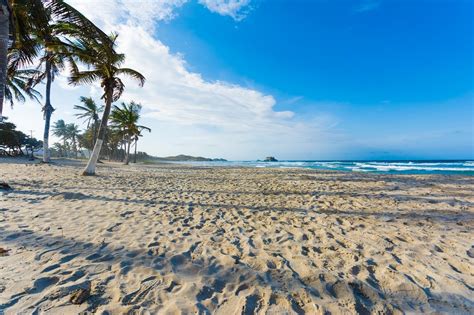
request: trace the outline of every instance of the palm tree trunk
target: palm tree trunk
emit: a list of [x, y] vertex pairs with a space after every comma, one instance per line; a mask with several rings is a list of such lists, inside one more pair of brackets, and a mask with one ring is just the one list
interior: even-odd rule
[[127, 136], [127, 143], [126, 154], [125, 163], [123, 164], [127, 165], [129, 164], [130, 158], [130, 153], [131, 141], [131, 137], [129, 136]]
[[106, 103], [100, 126], [99, 131], [95, 145], [92, 153], [90, 157], [87, 165], [82, 174], [86, 176], [91, 175], [95, 175], [95, 171], [102, 145], [103, 144], [107, 127], [108, 118], [111, 110], [113, 91], [112, 87], [107, 87], [105, 104]]
[[46, 73], [46, 80], [45, 101], [45, 105], [43, 109], [44, 113], [44, 117], [45, 123], [43, 139], [43, 163], [50, 163], [49, 137], [50, 123], [52, 113], [54, 110], [50, 102], [51, 85], [52, 81], [51, 68], [51, 63], [48, 61], [46, 61], [45, 69]]
[[127, 145], [128, 143], [127, 138], [124, 138], [123, 145], [123, 155], [122, 162], [124, 162], [127, 157]]
[[92, 143], [92, 147], [93, 147], [96, 140], [97, 134], [97, 132], [98, 120], [94, 120], [93, 132]]
[[1, 1], [0, 8], [0, 122], [3, 121], [3, 108], [5, 88], [7, 72], [7, 57], [9, 38], [9, 25], [10, 15], [7, 1]]
[[77, 159], [77, 147], [76, 138], [74, 134], [72, 138], [73, 144], [73, 149], [75, 158]]
[[137, 136], [135, 140], [134, 151], [134, 162], [132, 163], [137, 163], [137, 146], [138, 138]]

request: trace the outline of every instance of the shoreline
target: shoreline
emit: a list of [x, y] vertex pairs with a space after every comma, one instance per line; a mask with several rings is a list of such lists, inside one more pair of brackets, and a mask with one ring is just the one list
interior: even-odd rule
[[[474, 248], [469, 240], [474, 237], [474, 179], [469, 176], [437, 175], [393, 175], [299, 169], [199, 167], [178, 164], [142, 165], [100, 164], [97, 177], [79, 176], [82, 165], [0, 163], [0, 179], [9, 183], [14, 191], [0, 193], [0, 247], [9, 251], [0, 257], [0, 308], [7, 314], [38, 311], [61, 313], [77, 313], [82, 311], [119, 313], [147, 311], [168, 313], [201, 311], [219, 314], [246, 313], [298, 313], [317, 314], [327, 312], [409, 313], [440, 312], [467, 314], [474, 312], [474, 294], [468, 284], [473, 278]], [[71, 304], [71, 297], [78, 289], [89, 290], [90, 296], [79, 304]]]
[[[395, 175], [423, 176], [425, 175], [429, 176], [436, 175], [470, 177], [474, 176], [474, 170], [454, 171], [439, 169], [420, 171], [409, 170], [401, 171], [392, 171], [344, 169], [304, 166], [300, 165], [290, 166], [277, 163], [299, 163], [316, 162], [333, 163], [352, 162], [357, 163], [362, 162], [381, 163], [382, 161], [362, 161], [298, 161], [294, 161], [265, 162], [259, 161], [227, 161], [223, 162], [219, 161], [160, 161], [129, 163], [128, 168], [139, 167], [160, 167], [165, 165], [172, 166], [174, 165], [183, 167], [204, 168], [236, 168], [265, 169], [271, 169], [306, 170], [318, 172], [335, 172], [359, 174], [386, 175], [390, 176]], [[0, 157], [0, 164], [42, 164], [41, 158], [37, 158], [32, 162], [26, 157]], [[51, 165], [86, 165], [86, 159], [60, 158], [52, 158]], [[99, 166], [119, 166], [124, 164], [119, 161], [110, 161], [106, 160], [99, 163]], [[468, 160], [439, 160], [437, 164], [446, 162], [455, 162], [474, 163], [474, 161]], [[420, 160], [414, 162], [421, 162], [426, 163], [435, 161], [437, 160], [428, 160], [424, 161]], [[400, 162], [398, 161], [385, 161], [382, 163]], [[413, 163], [409, 159], [404, 162]], [[257, 163], [264, 163], [260, 165]]]

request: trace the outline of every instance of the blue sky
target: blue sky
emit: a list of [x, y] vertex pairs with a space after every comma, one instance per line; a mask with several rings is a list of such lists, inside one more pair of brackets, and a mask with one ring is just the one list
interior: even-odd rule
[[[270, 155], [286, 159], [411, 159], [474, 158], [473, 23], [474, 2], [467, 0], [354, 0], [350, 1], [310, 0], [283, 1], [257, 0], [175, 0], [163, 1], [141, 0], [139, 6], [127, 0], [107, 0], [98, 8], [87, 2], [93, 0], [70, 0], [84, 13], [107, 30], [118, 30], [122, 39], [120, 47], [127, 55], [127, 61], [150, 79], [142, 90], [131, 84], [123, 99], [141, 101], [144, 106], [144, 123], [153, 128], [153, 133], [144, 137], [141, 149], [159, 156], [183, 153], [233, 159], [255, 159]], [[57, 117], [73, 120], [72, 107], [80, 95], [100, 96], [98, 86], [71, 89], [61, 78], [56, 91]], [[33, 109], [33, 104], [20, 105], [15, 110]], [[41, 127], [36, 116], [31, 118], [40, 133]], [[14, 120], [14, 111], [8, 116], [21, 127], [21, 122]]]
[[444, 100], [457, 97], [472, 90], [472, 60], [473, 46], [472, 35], [473, 1], [409, 1], [403, 0], [387, 1], [338, 1], [308, 0], [278, 1], [256, 1], [252, 10], [245, 19], [237, 23], [212, 13], [196, 3], [190, 3], [183, 7], [178, 18], [162, 25], [156, 30], [156, 35], [174, 51], [184, 53], [192, 69], [201, 73], [210, 80], [218, 79], [235, 81], [241, 84], [252, 82], [258, 88], [264, 88], [271, 92], [294, 95], [301, 95], [309, 99], [329, 99], [333, 101], [357, 103], [375, 103], [389, 100], [395, 102], [420, 102]]

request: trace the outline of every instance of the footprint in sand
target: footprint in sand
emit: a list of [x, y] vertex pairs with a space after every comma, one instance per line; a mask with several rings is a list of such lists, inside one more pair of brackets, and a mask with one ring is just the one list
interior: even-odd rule
[[179, 291], [179, 289], [183, 286], [179, 283], [174, 281], [171, 281], [171, 283], [169, 285], [165, 290], [170, 293], [175, 293], [175, 292]]
[[25, 290], [28, 294], [36, 294], [41, 292], [48, 287], [55, 284], [59, 281], [59, 277], [46, 277], [35, 280], [33, 287]]
[[126, 295], [122, 300], [122, 304], [126, 305], [130, 305], [135, 304], [145, 299], [148, 294], [161, 283], [161, 280], [157, 279], [155, 278], [157, 277], [152, 276], [142, 281], [142, 282], [139, 289], [131, 293]]
[[242, 314], [248, 315], [257, 314], [258, 310], [260, 309], [262, 305], [261, 301], [261, 297], [255, 294], [246, 297], [245, 304], [242, 310]]
[[109, 232], [113, 232], [117, 231], [121, 224], [122, 226], [122, 223], [121, 223], [114, 223], [110, 225], [108, 225], [110, 226], [106, 228], [106, 231]]
[[60, 265], [61, 264], [66, 263], [70, 261], [80, 255], [78, 254], [73, 254], [65, 256], [59, 260]]
[[69, 277], [64, 279], [58, 283], [58, 285], [62, 285], [68, 283], [74, 282], [80, 279], [85, 276], [85, 272], [81, 270], [77, 270]]
[[200, 301], [202, 301], [211, 298], [215, 291], [210, 287], [208, 286], [204, 286], [199, 292], [196, 296], [197, 300]]
[[60, 267], [60, 264], [55, 264], [51, 265], [42, 270], [41, 273], [45, 273], [56, 269]]

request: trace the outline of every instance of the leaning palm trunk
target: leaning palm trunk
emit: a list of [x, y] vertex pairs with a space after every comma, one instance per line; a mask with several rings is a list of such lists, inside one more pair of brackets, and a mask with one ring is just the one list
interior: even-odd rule
[[65, 158], [69, 157], [69, 147], [67, 141], [65, 137], [63, 137], [64, 154], [64, 157], [67, 157]]
[[9, 22], [10, 16], [6, 1], [1, 1], [0, 8], [0, 122], [3, 121], [3, 108], [5, 88], [7, 72], [7, 57], [9, 38]]
[[43, 109], [44, 113], [44, 117], [45, 123], [43, 139], [43, 163], [49, 163], [50, 161], [49, 139], [49, 135], [50, 125], [51, 116], [54, 110], [50, 102], [51, 84], [52, 80], [51, 67], [51, 63], [48, 61], [46, 61], [45, 72], [46, 70], [46, 82], [45, 101], [45, 105]]
[[123, 162], [124, 162], [126, 153], [126, 148], [124, 139], [122, 139], [122, 141], [120, 145], [121, 150], [120, 161]]
[[138, 137], [135, 138], [134, 151], [134, 162], [132, 163], [137, 163], [137, 147]]
[[95, 175], [95, 171], [100, 152], [104, 141], [107, 127], [108, 118], [111, 110], [113, 94], [113, 87], [108, 87], [105, 97], [105, 102], [106, 104], [101, 122], [99, 129], [99, 131], [95, 145], [92, 153], [90, 157], [87, 165], [82, 174], [86, 176], [91, 175]]
[[77, 145], [76, 138], [75, 136], [72, 137], [73, 147], [74, 156], [77, 160], [78, 154]]
[[131, 138], [128, 134], [127, 139], [126, 155], [124, 164], [127, 165], [129, 164], [130, 158], [130, 152], [131, 142]]
[[95, 142], [97, 138], [97, 127], [99, 123], [98, 119], [96, 120], [94, 120], [93, 125], [94, 123], [93, 128], [93, 132], [92, 143], [92, 147], [93, 147]]

